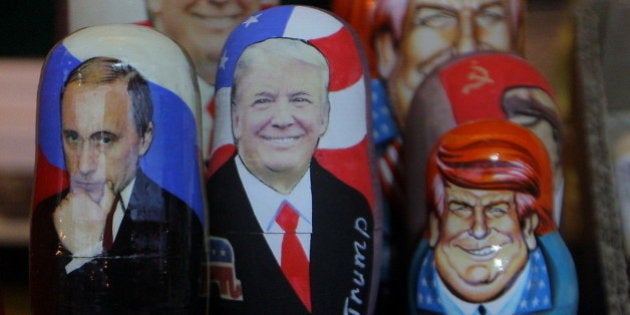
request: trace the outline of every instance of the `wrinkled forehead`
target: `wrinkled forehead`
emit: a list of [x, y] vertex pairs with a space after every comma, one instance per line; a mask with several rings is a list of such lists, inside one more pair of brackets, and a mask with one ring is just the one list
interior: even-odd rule
[[94, 102], [95, 97], [102, 96], [106, 99], [115, 100], [120, 104], [127, 105], [131, 105], [131, 98], [127, 89], [127, 82], [120, 80], [115, 80], [115, 81], [103, 83], [82, 83], [77, 81], [69, 82], [66, 86], [62, 94], [62, 108], [70, 104], [77, 106], [95, 106], [99, 103]]
[[508, 190], [492, 190], [461, 187], [447, 181], [445, 182], [446, 202], [456, 201], [454, 202], [464, 202], [470, 205], [480, 204], [485, 205], [494, 204], [500, 202], [505, 202], [509, 203], [514, 201], [514, 191]]

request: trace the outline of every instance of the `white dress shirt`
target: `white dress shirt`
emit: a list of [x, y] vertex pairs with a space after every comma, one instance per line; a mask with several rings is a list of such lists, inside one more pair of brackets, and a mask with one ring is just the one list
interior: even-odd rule
[[279, 265], [281, 261], [281, 254], [282, 242], [284, 235], [284, 231], [275, 221], [277, 215], [283, 202], [288, 202], [299, 215], [298, 224], [295, 231], [307, 257], [310, 261], [310, 243], [312, 231], [312, 200], [310, 174], [310, 168], [304, 175], [290, 193], [286, 195], [279, 192], [268, 186], [252, 174], [241, 161], [239, 155], [235, 160], [239, 177], [243, 185], [249, 201], [258, 222], [264, 234], [265, 239]]

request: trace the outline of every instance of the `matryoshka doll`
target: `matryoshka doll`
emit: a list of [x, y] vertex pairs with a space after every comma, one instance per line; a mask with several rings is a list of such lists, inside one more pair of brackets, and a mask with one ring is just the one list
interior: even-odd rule
[[35, 314], [64, 313], [127, 313], [190, 312], [203, 308], [201, 268], [205, 256], [202, 223], [205, 218], [201, 186], [200, 151], [198, 133], [199, 104], [194, 71], [181, 48], [165, 36], [149, 28], [133, 25], [108, 25], [85, 28], [66, 37], [51, 50], [43, 67], [39, 89], [36, 178], [31, 222], [30, 267], [31, 306]]
[[224, 47], [217, 78], [216, 115], [209, 178], [206, 183], [209, 214], [211, 282], [211, 312], [218, 314], [334, 314], [339, 313], [368, 314], [374, 305], [379, 235], [379, 201], [372, 171], [370, 155], [371, 138], [369, 124], [367, 84], [362, 54], [353, 33], [340, 20], [319, 9], [300, 6], [279, 6], [253, 14], [233, 31]]
[[429, 157], [426, 174], [428, 226], [413, 258], [409, 287], [410, 310], [413, 314], [575, 314], [577, 310], [578, 293], [575, 267], [569, 251], [560, 236], [552, 217], [552, 207], [551, 164], [545, 147], [535, 134], [517, 124], [503, 120], [477, 120], [462, 124], [447, 132], [438, 140]]
[[406, 179], [407, 197], [409, 214], [417, 217], [413, 220], [423, 222], [426, 217], [424, 195], [425, 162], [431, 149], [441, 135], [458, 125], [473, 120], [488, 118], [509, 120], [525, 127], [534, 133], [543, 143], [550, 157], [553, 179], [554, 195], [553, 216], [555, 223], [559, 224], [561, 212], [564, 180], [562, 174], [562, 126], [552, 87], [541, 73], [527, 61], [515, 55], [504, 53], [486, 52], [471, 54], [457, 58], [441, 66], [428, 76], [415, 93], [409, 112], [408, 123], [404, 131], [404, 138], [406, 142], [406, 170], [408, 175]]

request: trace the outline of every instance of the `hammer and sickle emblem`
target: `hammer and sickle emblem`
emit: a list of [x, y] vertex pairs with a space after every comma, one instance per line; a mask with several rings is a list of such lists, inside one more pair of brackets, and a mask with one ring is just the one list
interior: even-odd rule
[[462, 88], [462, 93], [469, 94], [472, 90], [477, 89], [481, 87], [486, 84], [494, 83], [494, 80], [491, 78], [487, 69], [481, 66], [477, 65], [472, 65], [468, 74], [467, 78], [470, 82]]

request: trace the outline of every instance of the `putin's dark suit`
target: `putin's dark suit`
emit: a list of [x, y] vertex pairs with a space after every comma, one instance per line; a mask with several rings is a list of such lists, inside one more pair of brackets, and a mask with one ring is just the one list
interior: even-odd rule
[[163, 189], [139, 170], [136, 175], [135, 184], [123, 218], [111, 249], [95, 257], [76, 270], [66, 273], [65, 266], [72, 258], [72, 254], [63, 247], [57, 235], [52, 218], [54, 210], [67, 194], [68, 190], [51, 197], [38, 204], [32, 219], [31, 232], [31, 291], [35, 314], [49, 314], [57, 310], [61, 313], [97, 313], [153, 311], [166, 312], [180, 310], [191, 312], [198, 302], [199, 274], [203, 253], [203, 231], [197, 215], [180, 199]]

